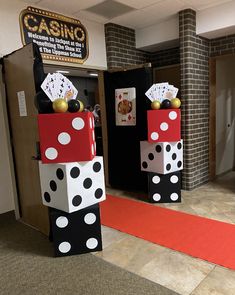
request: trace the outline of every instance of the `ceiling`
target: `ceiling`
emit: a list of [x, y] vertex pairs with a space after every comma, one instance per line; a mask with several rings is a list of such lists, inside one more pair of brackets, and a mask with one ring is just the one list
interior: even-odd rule
[[196, 11], [200, 11], [214, 6], [233, 1], [234, 0], [105, 0], [48, 0], [19, 0], [30, 5], [35, 4], [47, 10], [54, 11], [72, 16], [79, 19], [80, 18], [89, 20], [104, 24], [110, 22], [135, 29], [141, 29], [152, 25], [157, 24], [174, 16], [181, 10], [188, 8], [192, 8]]

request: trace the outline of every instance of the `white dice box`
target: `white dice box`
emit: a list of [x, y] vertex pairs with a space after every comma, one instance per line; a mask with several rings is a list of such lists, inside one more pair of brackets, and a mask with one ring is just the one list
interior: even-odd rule
[[144, 171], [153, 172], [161, 174], [166, 174], [181, 170], [183, 169], [183, 141], [182, 140], [175, 142], [166, 142], [150, 143], [147, 141], [140, 141], [141, 161], [141, 170]]
[[40, 161], [39, 162], [40, 181], [41, 185], [42, 201], [44, 205], [70, 213], [77, 211], [105, 200], [106, 199], [105, 188], [103, 162], [103, 157], [97, 156], [93, 160], [80, 162], [44, 164]]

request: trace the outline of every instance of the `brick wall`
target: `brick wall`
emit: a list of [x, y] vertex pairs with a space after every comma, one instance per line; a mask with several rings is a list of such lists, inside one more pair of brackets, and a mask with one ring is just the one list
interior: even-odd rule
[[183, 188], [189, 190], [190, 190], [208, 181], [209, 177], [209, 83], [208, 79], [209, 75], [209, 68], [208, 64], [209, 58], [209, 41], [196, 35], [196, 12], [190, 9], [187, 9], [179, 13], [179, 25], [180, 47], [181, 79], [182, 118], [182, 136], [184, 140], [184, 159], [183, 182]]
[[210, 40], [210, 56], [212, 57], [224, 55], [228, 55], [235, 54], [235, 35], [229, 35], [231, 36], [227, 36], [213, 39]]
[[149, 60], [152, 64], [152, 67], [161, 67], [170, 65], [179, 64], [180, 62], [180, 51], [179, 47], [174, 47], [176, 48], [165, 49], [167, 50], [161, 50], [154, 53], [151, 53]]
[[149, 62], [149, 58], [150, 54], [146, 52], [142, 51], [136, 49], [135, 32], [133, 29], [110, 23], [105, 25], [105, 39], [106, 43], [107, 61], [108, 69], [118, 68], [133, 65], [141, 64]]

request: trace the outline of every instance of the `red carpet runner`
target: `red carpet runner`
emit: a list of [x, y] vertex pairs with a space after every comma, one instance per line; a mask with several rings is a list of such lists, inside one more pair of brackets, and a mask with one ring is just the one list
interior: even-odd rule
[[140, 238], [190, 255], [235, 270], [235, 225], [230, 224], [189, 214], [176, 211], [137, 201], [107, 195], [107, 200], [101, 203], [101, 220], [102, 224]]

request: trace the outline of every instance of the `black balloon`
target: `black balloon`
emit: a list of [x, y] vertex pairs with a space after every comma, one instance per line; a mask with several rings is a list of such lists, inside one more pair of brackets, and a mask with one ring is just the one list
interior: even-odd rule
[[72, 113], [74, 112], [78, 112], [80, 108], [80, 102], [78, 100], [72, 99], [68, 101], [68, 111]]
[[162, 101], [161, 106], [162, 109], [167, 109], [171, 108], [171, 104], [170, 100], [166, 99]]
[[43, 91], [40, 91], [36, 93], [35, 98], [35, 105], [39, 113], [45, 113], [43, 114], [50, 113], [54, 113], [54, 111], [52, 107], [52, 103], [51, 101]]

